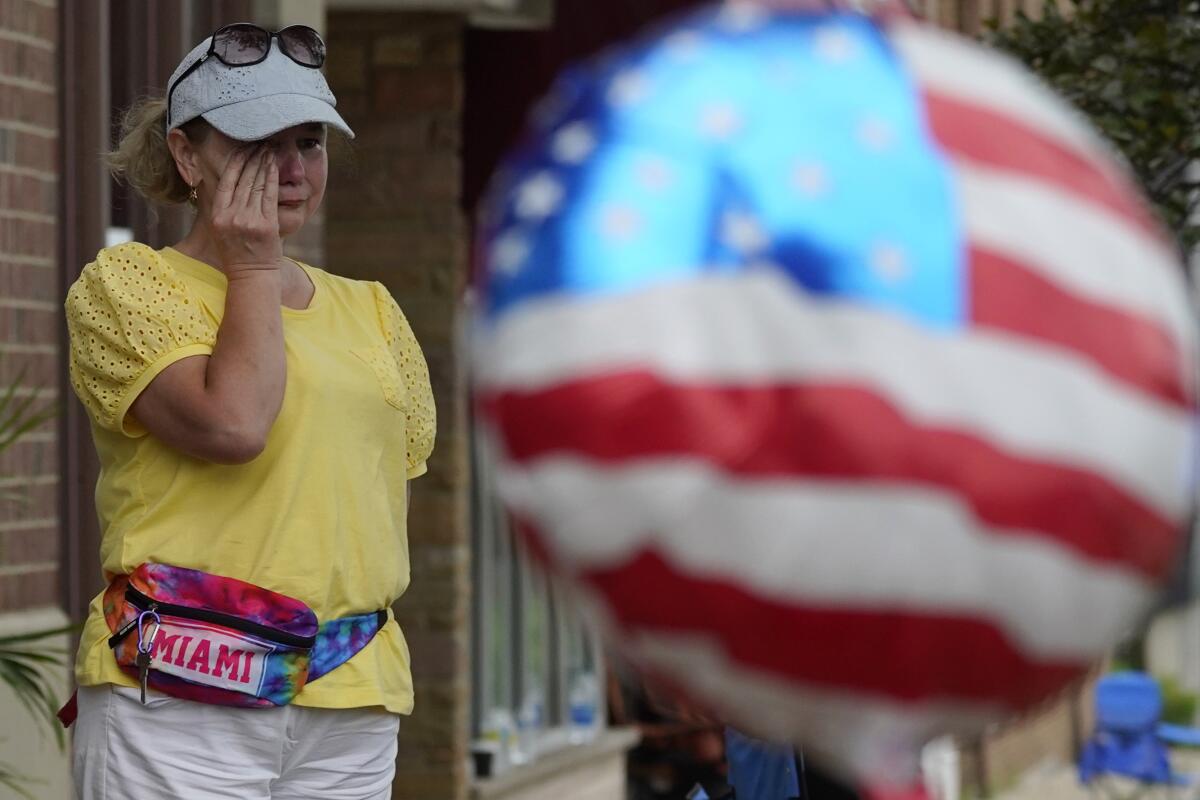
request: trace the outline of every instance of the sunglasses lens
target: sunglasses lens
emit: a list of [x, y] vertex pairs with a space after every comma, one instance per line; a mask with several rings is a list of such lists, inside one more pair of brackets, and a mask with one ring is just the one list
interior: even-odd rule
[[313, 67], [319, 67], [323, 65], [326, 53], [325, 44], [317, 32], [310, 27], [297, 25], [288, 27], [279, 32], [278, 36], [282, 47], [291, 58], [303, 65]]
[[214, 36], [214, 53], [221, 61], [230, 66], [252, 64], [262, 60], [269, 51], [271, 37], [268, 32], [256, 26], [239, 24], [225, 27]]

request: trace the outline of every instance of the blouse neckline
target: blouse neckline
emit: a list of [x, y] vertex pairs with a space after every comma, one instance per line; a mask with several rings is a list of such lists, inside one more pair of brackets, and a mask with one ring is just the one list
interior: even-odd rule
[[[194, 258], [168, 245], [159, 252], [164, 254], [172, 267], [198, 280], [223, 291], [227, 289], [228, 281], [223, 272], [209, 264]], [[320, 280], [316, 274], [317, 270], [302, 262], [289, 258], [288, 260], [300, 267], [308, 277], [313, 287], [313, 294], [306, 308], [298, 309], [283, 304], [280, 309], [285, 316], [306, 316], [315, 311], [323, 302], [324, 294]]]

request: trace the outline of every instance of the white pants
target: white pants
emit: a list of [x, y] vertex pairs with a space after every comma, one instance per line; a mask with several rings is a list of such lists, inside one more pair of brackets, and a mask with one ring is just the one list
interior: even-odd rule
[[332, 710], [288, 706], [269, 709], [241, 709], [184, 701], [151, 691], [143, 707], [138, 690], [114, 686], [80, 687], [73, 748], [73, 772], [78, 800], [388, 800], [394, 775], [399, 717], [377, 708]]

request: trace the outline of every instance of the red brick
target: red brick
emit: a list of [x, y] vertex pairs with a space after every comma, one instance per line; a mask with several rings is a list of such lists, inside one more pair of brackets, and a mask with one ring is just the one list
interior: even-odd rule
[[461, 108], [463, 87], [459, 70], [440, 66], [407, 68], [378, 69], [373, 77], [372, 108], [381, 118], [404, 117], [414, 112], [422, 112]]
[[364, 126], [363, 131], [357, 134], [352, 146], [357, 158], [360, 162], [366, 153], [382, 149], [391, 152], [423, 152], [428, 149], [432, 136], [432, 129], [436, 118], [436, 114], [412, 114], [404, 117], [380, 123], [372, 122]]
[[52, 50], [38, 47], [23, 42], [6, 42], [2, 49], [4, 53], [3, 74], [55, 87], [57, 79], [57, 64]]
[[0, 0], [0, 28], [41, 40], [48, 44], [54, 44], [57, 38], [57, 21], [58, 9], [28, 0]]
[[51, 440], [37, 440], [25, 439], [12, 445], [0, 453], [0, 474], [7, 477], [37, 475], [52, 473], [57, 469], [57, 444]]
[[461, 28], [444, 26], [440, 29], [427, 32], [425, 44], [425, 63], [433, 65], [460, 65], [463, 60], [463, 33]]
[[[59, 488], [56, 483], [40, 484], [33, 485], [26, 484], [3, 489], [3, 498], [0, 498], [0, 523], [18, 523], [22, 521], [56, 518], [59, 511]], [[18, 530], [0, 534], [0, 552], [3, 552], [4, 536], [21, 536]]]
[[461, 169], [461, 15], [406, 13], [363, 14], [334, 11], [329, 16], [331, 46], [372, 54], [380, 37], [397, 36], [389, 60], [367, 76], [349, 75], [350, 66], [334, 75], [332, 87], [340, 99], [349, 97], [345, 112], [359, 135], [346, 168], [331, 180], [325, 243], [332, 270], [352, 277], [381, 279], [396, 295], [427, 350], [439, 409], [439, 442], [427, 476], [416, 485], [409, 537], [414, 582], [396, 608], [412, 644], [417, 710], [402, 729], [400, 750], [402, 763], [393, 792], [396, 797], [434, 797], [457, 800], [467, 794], [466, 763], [469, 703], [466, 645], [469, 629], [468, 476], [461, 352], [450, 344], [457, 337], [458, 300], [466, 270], [466, 228], [459, 205]]
[[[330, 217], [362, 221], [382, 218], [411, 220], [420, 226], [418, 232], [426, 238], [431, 238], [422, 216], [426, 210], [441, 203], [456, 203], [460, 193], [461, 162], [456, 155], [444, 153], [395, 153], [385, 157], [377, 148], [370, 151], [360, 151], [353, 182], [355, 187], [355, 194], [334, 193], [330, 198]], [[432, 238], [446, 238], [444, 230], [441, 235]]]
[[0, 306], [0, 342], [28, 345], [37, 344], [54, 344], [58, 343], [61, 321], [61, 313], [57, 308], [43, 309], [16, 308]]
[[26, 528], [0, 532], [0, 565], [11, 566], [30, 564], [40, 564], [57, 561], [60, 551], [57, 518], [37, 520]]
[[52, 50], [25, 42], [6, 40], [0, 50], [0, 75], [37, 83], [51, 89], [55, 88], [57, 79], [57, 66]]
[[338, 10], [336, 22], [330, 24], [329, 43], [340, 42], [346, 39], [365, 37], [371, 38], [381, 34], [421, 32], [426, 35], [440, 31], [461, 30], [463, 23], [461, 15], [449, 13], [429, 12], [406, 12], [399, 14], [394, 12], [352, 11], [342, 11]]
[[12, 298], [54, 303], [59, 304], [61, 300], [57, 274], [53, 267], [11, 262], [0, 256], [0, 298]]
[[0, 578], [0, 612], [11, 611], [54, 605], [60, 602], [59, 576], [56, 570], [35, 570], [27, 573], [6, 575]]
[[[9, 142], [0, 161], [44, 172], [55, 172], [57, 168], [57, 156], [58, 141], [55, 136], [40, 135], [26, 131], [15, 131], [9, 130], [5, 132]], [[4, 125], [0, 122], [0, 131]]]
[[0, 214], [0, 253], [7, 253], [34, 256], [44, 258], [54, 258], [56, 254], [56, 224], [52, 221], [41, 221], [5, 218]]
[[0, 119], [17, 121], [46, 128], [53, 128], [57, 123], [56, 94], [50, 92], [23, 86], [0, 84]]
[[22, 386], [31, 390], [55, 388], [58, 378], [58, 359], [53, 355], [2, 354], [0, 358], [0, 392], [5, 391], [11, 384], [19, 379]]
[[[0, 209], [22, 210], [50, 215], [56, 214], [56, 186], [52, 180], [29, 175], [0, 172]], [[52, 138], [47, 142], [55, 142]]]

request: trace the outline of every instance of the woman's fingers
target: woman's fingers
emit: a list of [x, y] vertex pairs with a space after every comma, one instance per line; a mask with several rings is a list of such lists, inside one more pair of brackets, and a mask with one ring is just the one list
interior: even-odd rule
[[234, 193], [240, 177], [243, 173], [248, 162], [255, 150], [249, 147], [244, 147], [238, 149], [230, 156], [220, 177], [214, 197], [213, 205], [215, 209], [226, 208], [232, 204]]
[[222, 199], [228, 202], [222, 206], [214, 205], [209, 222], [225, 271], [247, 268], [259, 269], [278, 262], [280, 246], [277, 216], [278, 178], [274, 152], [266, 144], [251, 148], [247, 155], [231, 159], [221, 177]]
[[279, 188], [279, 175], [276, 159], [272, 156], [268, 162], [265, 176], [261, 207], [264, 218], [272, 221], [277, 219]]
[[261, 179], [260, 175], [263, 171], [267, 150], [261, 145], [246, 164], [238, 180], [233, 199], [234, 210], [240, 210], [252, 206], [250, 198], [254, 185]]
[[274, 163], [274, 153], [265, 147], [260, 168], [251, 188], [251, 205], [256, 207], [261, 205], [261, 194], [265, 191], [270, 165]]

